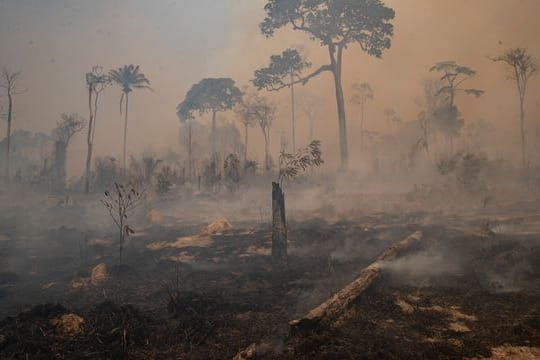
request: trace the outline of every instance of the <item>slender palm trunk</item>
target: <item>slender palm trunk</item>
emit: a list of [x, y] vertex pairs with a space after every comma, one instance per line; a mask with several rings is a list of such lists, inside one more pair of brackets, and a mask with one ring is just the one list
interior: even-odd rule
[[6, 164], [5, 173], [6, 181], [9, 182], [10, 180], [10, 157], [11, 135], [12, 119], [13, 105], [13, 101], [11, 91], [8, 87], [8, 107], [7, 130], [7, 137], [6, 160]]
[[124, 177], [127, 173], [126, 159], [127, 153], [127, 137], [128, 117], [128, 111], [129, 93], [125, 92], [125, 114], [124, 133], [123, 154], [123, 167]]
[[290, 76], [291, 78], [291, 105], [292, 125], [292, 152], [293, 154], [296, 150], [296, 145], [295, 124], [295, 97], [294, 80], [292, 72]]

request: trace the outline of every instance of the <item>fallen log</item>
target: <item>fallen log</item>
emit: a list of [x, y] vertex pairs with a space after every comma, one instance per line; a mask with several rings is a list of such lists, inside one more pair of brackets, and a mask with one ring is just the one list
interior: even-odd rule
[[308, 312], [304, 317], [288, 322], [291, 328], [291, 332], [294, 333], [313, 329], [320, 326], [329, 325], [337, 319], [345, 312], [352, 302], [360, 296], [379, 276], [381, 271], [385, 264], [397, 256], [400, 252], [405, 250], [410, 247], [413, 243], [420, 240], [423, 235], [421, 231], [417, 231], [405, 239], [390, 247], [371, 264], [367, 267], [363, 269], [358, 277], [322, 304]]

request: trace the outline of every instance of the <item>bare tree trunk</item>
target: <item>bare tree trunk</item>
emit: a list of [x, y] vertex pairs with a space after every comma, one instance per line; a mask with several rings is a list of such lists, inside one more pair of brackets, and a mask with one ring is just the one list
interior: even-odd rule
[[520, 91], [520, 125], [521, 139], [521, 143], [522, 161], [523, 169], [526, 169], [527, 166], [526, 145], [525, 127], [524, 123], [525, 119], [524, 100], [524, 96]]
[[192, 120], [188, 118], [188, 124], [187, 122], [188, 128], [188, 164], [189, 170], [188, 168], [190, 183], [193, 178], [193, 163], [192, 142]]
[[244, 124], [245, 130], [245, 140], [244, 157], [244, 169], [247, 162], [248, 150], [248, 124], [246, 123]]
[[61, 141], [55, 141], [55, 166], [56, 174], [55, 189], [57, 192], [61, 192], [65, 190], [66, 184], [66, 158], [67, 146], [69, 145]]
[[365, 108], [365, 102], [363, 99], [361, 102], [361, 113], [360, 132], [360, 148], [363, 153], [364, 147], [364, 142], [363, 144], [364, 134], [364, 126]]
[[93, 146], [92, 135], [94, 124], [94, 112], [92, 106], [92, 96], [93, 90], [89, 86], [88, 102], [89, 110], [89, 118], [87, 138], [87, 151], [86, 164], [85, 181], [85, 185], [84, 190], [87, 195], [90, 189], [90, 180], [91, 162]]
[[275, 182], [272, 182], [272, 258], [275, 268], [281, 270], [286, 268], [288, 263], [287, 248], [287, 230], [285, 210], [285, 200], [283, 192], [279, 184]]
[[124, 134], [123, 155], [123, 171], [125, 177], [127, 174], [126, 158], [127, 154], [127, 137], [128, 117], [128, 111], [129, 93], [125, 92], [125, 115]]
[[212, 110], [212, 119], [211, 140], [211, 149], [212, 153], [211, 157], [213, 164], [213, 168], [214, 176], [218, 175], [217, 174], [216, 143], [216, 110]]
[[122, 265], [122, 257], [124, 241], [125, 232], [124, 231], [124, 217], [121, 212], [121, 210], [119, 210], [120, 216], [119, 215], [120, 222], [119, 241], [119, 265]]
[[294, 81], [292, 73], [291, 75], [291, 104], [292, 124], [292, 153], [296, 153], [296, 144], [295, 125], [295, 98]]
[[7, 137], [6, 160], [6, 166], [5, 173], [6, 181], [9, 182], [10, 180], [10, 157], [11, 137], [12, 117], [13, 105], [13, 101], [11, 91], [9, 87], [8, 88], [8, 107], [7, 130]]
[[347, 170], [348, 166], [348, 145], [347, 136], [346, 119], [344, 95], [343, 91], [341, 75], [342, 73], [342, 54], [343, 48], [338, 45], [337, 52], [337, 59], [335, 56], [335, 47], [331, 46], [329, 49], [332, 67], [332, 72], [334, 77], [336, 97], [338, 116], [340, 147], [341, 170]]

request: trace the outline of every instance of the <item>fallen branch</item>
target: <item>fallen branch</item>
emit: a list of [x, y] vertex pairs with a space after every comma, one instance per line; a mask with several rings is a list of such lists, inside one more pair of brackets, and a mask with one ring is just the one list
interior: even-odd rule
[[420, 240], [423, 235], [421, 231], [417, 231], [410, 236], [389, 248], [371, 264], [362, 270], [359, 276], [352, 282], [338, 292], [325, 302], [307, 313], [304, 317], [289, 322], [292, 332], [307, 330], [312, 329], [318, 326], [331, 324], [343, 314], [350, 304], [362, 294], [379, 276], [381, 271], [385, 264], [396, 257], [400, 252], [405, 250], [410, 247], [413, 243]]

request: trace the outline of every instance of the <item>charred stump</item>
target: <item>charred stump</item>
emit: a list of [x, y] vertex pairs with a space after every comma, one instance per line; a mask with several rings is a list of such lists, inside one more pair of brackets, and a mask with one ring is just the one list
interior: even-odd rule
[[278, 269], [282, 269], [287, 267], [288, 260], [287, 251], [287, 230], [285, 210], [285, 201], [284, 194], [279, 184], [275, 182], [272, 182], [272, 258], [274, 265]]

